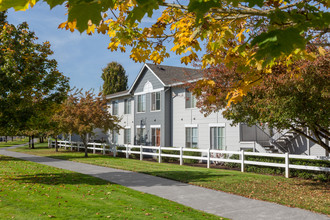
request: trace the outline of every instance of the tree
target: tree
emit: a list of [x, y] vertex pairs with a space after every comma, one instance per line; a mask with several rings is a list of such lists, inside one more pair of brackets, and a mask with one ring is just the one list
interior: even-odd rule
[[68, 78], [57, 70], [57, 61], [48, 57], [53, 54], [48, 41], [41, 44], [36, 43], [37, 38], [33, 32], [29, 31], [28, 25], [25, 23], [15, 26], [7, 23], [5, 14], [1, 12], [0, 17], [0, 89], [0, 127], [14, 132], [25, 132], [31, 135], [37, 134], [44, 124], [45, 118], [51, 116], [50, 106], [54, 103], [61, 103], [66, 98], [69, 87]]
[[103, 94], [106, 95], [112, 94], [118, 92], [123, 91], [127, 89], [127, 83], [128, 79], [126, 73], [126, 72], [123, 67], [119, 63], [115, 62], [110, 62], [112, 63], [108, 63], [106, 67], [101, 71], [103, 71], [102, 76], [101, 76], [104, 82], [103, 85]]
[[198, 100], [198, 105], [205, 114], [225, 109], [223, 113], [224, 117], [229, 120], [233, 120], [233, 125], [242, 122], [252, 125], [260, 123], [282, 130], [285, 129], [291, 129], [303, 136], [323, 147], [329, 153], [330, 149], [329, 144], [330, 134], [329, 130], [330, 106], [330, 55], [327, 50], [325, 56], [319, 55], [316, 60], [310, 61], [297, 61], [288, 66], [281, 64], [273, 66], [272, 73], [263, 77], [263, 80], [254, 85], [240, 101], [227, 105], [228, 93], [233, 85], [240, 82], [240, 74], [237, 74], [236, 68], [228, 69], [223, 65], [219, 65], [206, 71], [205, 78], [204, 82], [212, 79], [215, 83], [212, 87], [202, 81], [198, 82], [194, 86]]
[[116, 116], [112, 116], [108, 111], [107, 105], [107, 101], [104, 96], [100, 94], [96, 97], [91, 91], [87, 91], [83, 94], [80, 90], [69, 96], [67, 100], [63, 104], [61, 110], [56, 114], [54, 118], [58, 123], [61, 128], [67, 131], [71, 134], [75, 133], [80, 135], [85, 148], [85, 157], [88, 157], [87, 148], [88, 140], [88, 136], [93, 133], [93, 129], [100, 128], [105, 131], [112, 130], [118, 130], [122, 127], [118, 124], [119, 120]]
[[[270, 72], [277, 58], [281, 58], [282, 62], [289, 63], [299, 59], [304, 59], [315, 56], [306, 50], [307, 45], [329, 46], [330, 17], [328, 0], [195, 0], [186, 1], [182, 4], [169, 3], [163, 0], [135, 1], [128, 0], [96, 1], [85, 0], [77, 1], [60, 1], [44, 0], [51, 8], [65, 4], [68, 12], [68, 20], [58, 26], [71, 31], [77, 29], [81, 32], [85, 31], [89, 34], [98, 33], [107, 34], [110, 38], [109, 49], [125, 52], [127, 47], [131, 47], [131, 58], [137, 62], [143, 62], [149, 59], [155, 63], [161, 63], [169, 54], [170, 50], [182, 56], [181, 61], [186, 64], [200, 60], [204, 68], [208, 66], [223, 63], [229, 68], [236, 62], [237, 66], [237, 71], [245, 74], [251, 66], [265, 72]], [[4, 0], [0, 3], [0, 10], [4, 10], [12, 7], [17, 10], [24, 10], [34, 5], [37, 1], [25, 0], [18, 1]], [[141, 21], [147, 15], [151, 18], [160, 7], [162, 10], [156, 22], [149, 27], [145, 27]], [[242, 81], [253, 83], [258, 76], [250, 74], [248, 80], [242, 77]], [[167, 42], [173, 43], [172, 49], [168, 46]], [[237, 93], [238, 98], [246, 94]], [[319, 51], [325, 50], [320, 46]]]

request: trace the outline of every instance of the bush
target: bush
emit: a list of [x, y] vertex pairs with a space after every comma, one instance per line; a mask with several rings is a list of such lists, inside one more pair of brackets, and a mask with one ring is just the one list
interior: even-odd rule
[[[180, 151], [174, 150], [162, 150], [162, 154], [169, 154], [176, 155], [180, 155]], [[177, 162], [181, 159], [177, 158], [167, 157], [162, 157], [162, 161], [165, 162]], [[183, 152], [183, 155], [188, 156], [196, 156], [200, 157], [201, 155], [201, 153], [199, 152]], [[183, 163], [198, 163], [199, 161], [200, 160], [192, 159], [183, 159]]]
[[[328, 172], [316, 171], [306, 170], [290, 169], [290, 177], [297, 177], [307, 179], [311, 179], [325, 181], [329, 181], [330, 177]], [[283, 175], [285, 174], [285, 169], [283, 168], [272, 167], [252, 165], [245, 165], [245, 171], [250, 172], [266, 174], [270, 174]], [[330, 161], [316, 160], [312, 160], [298, 159], [290, 158], [290, 164], [300, 165], [313, 166], [326, 167], [330, 167]], [[245, 160], [274, 163], [280, 163], [284, 164], [286, 159], [282, 158], [266, 157], [257, 156], [245, 156]], [[226, 163], [226, 166], [233, 168], [240, 168], [241, 165], [236, 163]], [[232, 155], [229, 159], [239, 159], [239, 155]]]
[[[183, 155], [188, 156], [194, 156], [201, 157], [201, 154], [203, 153], [199, 152], [183, 152]], [[192, 159], [183, 159], [183, 163], [189, 163], [187, 164], [191, 163], [189, 164], [194, 163], [198, 163], [199, 161], [200, 160]], [[194, 148], [192, 149], [196, 149], [198, 148]]]
[[[180, 155], [180, 151], [172, 150], [162, 150], [162, 152], [160, 153], [164, 154], [179, 155]], [[165, 162], [178, 162], [179, 160], [179, 158], [166, 157], [162, 157], [162, 161]]]

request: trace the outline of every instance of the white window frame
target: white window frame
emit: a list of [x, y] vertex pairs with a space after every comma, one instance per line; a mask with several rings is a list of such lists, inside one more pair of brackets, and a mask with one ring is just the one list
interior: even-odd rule
[[[146, 111], [146, 94], [140, 94], [142, 95], [137, 95], [137, 113], [145, 113]], [[144, 111], [139, 111], [139, 97], [141, 97], [141, 101], [142, 101], [142, 97], [144, 97], [144, 106], [142, 106], [142, 109], [144, 109]], [[143, 102], [142, 103], [143, 105]]]
[[[153, 143], [153, 134], [152, 136], [153, 133], [152, 132], [154, 128], [155, 130], [158, 129], [160, 130], [160, 143], [158, 144], [161, 144], [161, 125], [150, 125], [151, 133], [151, 144]], [[155, 138], [156, 138], [157, 137], [155, 134]], [[158, 146], [156, 145], [152, 145], [153, 146]], [[156, 143], [156, 139], [155, 139], [155, 143]]]
[[[118, 115], [119, 111], [119, 104], [118, 100], [114, 100], [116, 101], [112, 101], [112, 115]], [[116, 108], [115, 107], [116, 105]], [[116, 113], [115, 111], [116, 110]]]
[[[187, 124], [189, 125], [185, 125], [185, 147], [187, 148], [198, 148], [199, 144], [199, 130], [197, 124]], [[191, 145], [190, 147], [187, 146], [187, 129], [191, 129], [191, 143], [190, 141]], [[193, 146], [193, 131], [192, 129], [195, 129], [193, 128], [197, 129], [197, 142], [196, 146]]]
[[[131, 112], [131, 99], [124, 99], [124, 114], [131, 114], [132, 110]], [[128, 110], [130, 111], [127, 111]]]
[[[125, 127], [124, 130], [124, 144], [132, 144], [131, 143], [131, 128], [129, 127]], [[126, 137], [127, 133], [128, 130], [129, 132], [129, 137], [127, 141]], [[128, 140], [128, 143], [127, 142]]]
[[[226, 128], [225, 123], [218, 123], [214, 124], [209, 124], [210, 138], [210, 149], [221, 150], [226, 150]], [[219, 138], [218, 136], [216, 137], [216, 142], [217, 148], [214, 148], [214, 146], [212, 146], [212, 138], [214, 138], [212, 132], [212, 128], [215, 129], [219, 128], [223, 128], [224, 129], [223, 132], [223, 136], [221, 137], [220, 138], [223, 138], [223, 145], [220, 147], [223, 149], [219, 149]], [[217, 136], [218, 134], [218, 132], [217, 131]]]
[[[157, 92], [151, 92], [150, 95], [150, 112], [157, 112], [161, 111], [161, 92], [159, 91], [155, 91]], [[151, 96], [155, 95], [155, 108], [156, 106], [157, 100], [156, 98], [156, 94], [159, 93], [159, 109], [155, 109], [155, 110], [152, 109], [153, 105], [152, 100], [153, 102], [153, 97]]]
[[[196, 108], [197, 99], [196, 98], [192, 93], [193, 92], [191, 92], [186, 89], [185, 92], [185, 109], [192, 109]], [[186, 94], [190, 94], [191, 95], [190, 100], [191, 98], [190, 102], [190, 106], [187, 106], [187, 101], [188, 95]], [[194, 105], [192, 105], [192, 100], [194, 100]]]

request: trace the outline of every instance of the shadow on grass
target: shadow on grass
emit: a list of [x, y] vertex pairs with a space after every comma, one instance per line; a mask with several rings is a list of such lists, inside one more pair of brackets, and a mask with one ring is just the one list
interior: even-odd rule
[[21, 161], [21, 160], [16, 158], [4, 156], [0, 155], [0, 162], [5, 161]]
[[98, 185], [104, 185], [108, 184], [106, 181], [86, 175], [84, 175], [77, 173], [38, 173], [40, 174], [30, 175], [18, 175], [14, 178], [7, 178], [10, 180], [19, 181], [17, 182], [24, 183], [42, 184], [53, 185], [59, 185], [66, 184], [75, 185], [79, 184]]

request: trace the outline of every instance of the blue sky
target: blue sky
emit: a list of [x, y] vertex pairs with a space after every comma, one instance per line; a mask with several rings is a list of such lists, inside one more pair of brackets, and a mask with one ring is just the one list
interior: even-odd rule
[[[128, 76], [128, 85], [130, 86], [133, 82], [143, 64], [135, 62], [129, 58], [130, 53], [112, 52], [108, 48], [109, 38], [105, 35], [97, 35], [89, 36], [85, 33], [81, 34], [76, 31], [72, 34], [70, 31], [58, 29], [58, 25], [66, 20], [65, 11], [64, 6], [59, 6], [50, 10], [48, 5], [40, 2], [31, 9], [16, 12], [10, 9], [8, 13], [8, 22], [16, 25], [25, 21], [29, 24], [30, 30], [35, 32], [40, 42], [48, 41], [51, 43], [54, 53], [53, 57], [58, 61], [58, 68], [62, 73], [70, 78], [70, 83], [71, 87], [82, 88], [86, 90], [93, 88], [97, 93], [103, 82], [101, 78], [102, 69], [110, 62], [116, 61], [123, 65]], [[172, 53], [170, 57], [161, 64], [167, 65], [180, 66], [186, 66], [180, 63], [180, 57]], [[155, 20], [152, 18], [146, 18], [144, 24], [149, 25]]]

